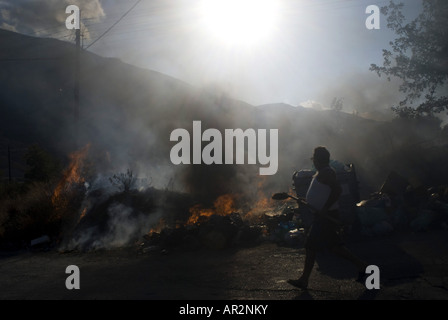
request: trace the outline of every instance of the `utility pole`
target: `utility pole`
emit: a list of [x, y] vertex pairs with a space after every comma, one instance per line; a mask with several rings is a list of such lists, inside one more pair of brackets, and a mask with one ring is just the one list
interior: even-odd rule
[[11, 164], [11, 155], [10, 146], [8, 143], [8, 165], [9, 179], [9, 183], [13, 182], [12, 181]]
[[75, 108], [74, 112], [75, 120], [77, 123], [79, 116], [79, 92], [80, 64], [80, 31], [78, 28], [76, 31], [76, 40], [75, 69], [75, 77], [74, 94]]
[[[75, 72], [74, 95], [74, 104], [75, 138], [75, 149], [79, 148], [78, 147], [79, 121], [79, 108], [80, 92], [79, 94], [80, 88], [80, 62], [81, 40], [81, 33], [80, 27], [76, 31], [75, 65]], [[79, 16], [81, 22], [81, 13], [80, 11]]]

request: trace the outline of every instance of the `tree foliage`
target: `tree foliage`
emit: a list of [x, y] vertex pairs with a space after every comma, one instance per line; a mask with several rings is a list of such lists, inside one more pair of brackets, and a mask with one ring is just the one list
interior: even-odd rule
[[389, 5], [381, 8], [382, 14], [387, 16], [387, 26], [394, 31], [397, 36], [395, 40], [390, 42], [391, 50], [383, 49], [383, 66], [371, 65], [370, 70], [376, 72], [379, 76], [386, 75], [389, 81], [392, 77], [397, 77], [403, 80], [399, 90], [405, 94], [405, 98], [392, 108], [400, 117], [415, 117], [436, 114], [448, 109], [447, 85], [448, 73], [448, 0], [422, 0], [423, 11], [413, 20], [408, 23], [403, 13], [404, 4], [391, 1]]

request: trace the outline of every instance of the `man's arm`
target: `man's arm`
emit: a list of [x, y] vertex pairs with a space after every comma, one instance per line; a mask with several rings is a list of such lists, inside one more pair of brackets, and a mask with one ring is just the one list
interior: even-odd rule
[[331, 191], [329, 196], [321, 211], [323, 213], [327, 212], [332, 205], [337, 202], [342, 192], [342, 189], [337, 179], [336, 174], [334, 170], [328, 167], [319, 172], [317, 177], [318, 181], [329, 186]]

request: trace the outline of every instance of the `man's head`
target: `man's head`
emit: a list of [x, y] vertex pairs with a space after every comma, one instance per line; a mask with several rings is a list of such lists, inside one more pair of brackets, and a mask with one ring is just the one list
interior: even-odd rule
[[329, 165], [330, 159], [330, 154], [328, 150], [324, 147], [323, 146], [319, 146], [314, 149], [314, 150], [312, 158], [314, 166], [319, 170], [321, 168]]

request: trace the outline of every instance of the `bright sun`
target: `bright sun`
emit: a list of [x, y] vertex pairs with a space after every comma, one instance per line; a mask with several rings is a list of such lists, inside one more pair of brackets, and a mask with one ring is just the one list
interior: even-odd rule
[[201, 7], [201, 15], [204, 21], [206, 30], [211, 36], [228, 45], [252, 45], [258, 43], [272, 34], [275, 28], [278, 17], [278, 0], [202, 0]]

